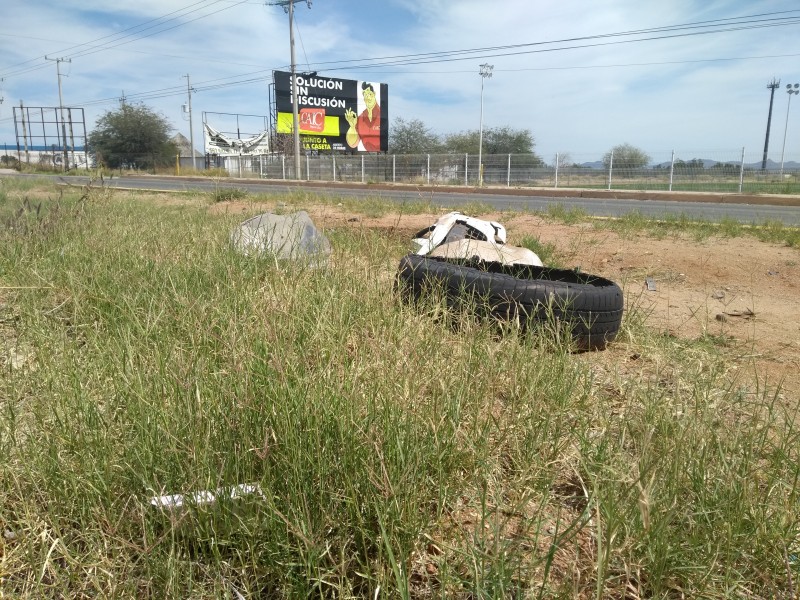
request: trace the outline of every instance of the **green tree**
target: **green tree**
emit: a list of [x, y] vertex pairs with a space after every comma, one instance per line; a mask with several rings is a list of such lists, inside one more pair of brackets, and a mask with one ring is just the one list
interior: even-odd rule
[[411, 119], [407, 121], [398, 117], [394, 121], [389, 133], [389, 151], [393, 154], [413, 154], [434, 153], [439, 151], [441, 146], [439, 136], [434, 133], [420, 119]]
[[[532, 133], [525, 129], [515, 129], [508, 127], [483, 129], [483, 154], [487, 155], [498, 154], [529, 154], [534, 156], [537, 163], [542, 163], [541, 159], [534, 153], [535, 143]], [[460, 154], [466, 153], [477, 154], [479, 150], [480, 130], [469, 130], [445, 136], [444, 149], [448, 152]]]
[[169, 135], [173, 128], [165, 117], [140, 104], [124, 104], [118, 110], [108, 111], [97, 120], [94, 130], [88, 136], [89, 151], [95, 156], [98, 163], [114, 168], [125, 166], [135, 166], [139, 168], [148, 169], [160, 164], [170, 164], [177, 152], [175, 144], [170, 141]]
[[650, 161], [650, 156], [640, 149], [627, 143], [615, 146], [603, 156], [603, 164], [607, 170], [612, 164], [612, 154], [613, 156], [613, 166], [614, 170], [621, 169], [639, 169], [647, 166]]

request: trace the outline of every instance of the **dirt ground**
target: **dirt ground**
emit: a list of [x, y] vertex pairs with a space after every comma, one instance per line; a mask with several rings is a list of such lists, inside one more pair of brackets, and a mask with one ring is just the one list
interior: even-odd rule
[[[626, 310], [638, 310], [645, 314], [648, 325], [660, 332], [680, 338], [694, 339], [704, 336], [714, 340], [730, 358], [735, 368], [755, 368], [760, 380], [765, 380], [772, 387], [780, 383], [785, 393], [794, 398], [800, 397], [800, 249], [759, 241], [751, 237], [694, 239], [688, 234], [660, 239], [646, 232], [623, 236], [587, 223], [572, 225], [553, 224], [531, 215], [475, 215], [496, 220], [506, 225], [510, 243], [519, 243], [524, 236], [536, 236], [541, 242], [555, 245], [566, 266], [601, 275], [618, 282], [625, 292]], [[409, 236], [434, 222], [440, 215], [391, 215], [375, 218], [349, 213], [340, 207], [322, 206], [308, 210], [312, 218], [321, 228], [359, 228], [382, 229]], [[250, 203], [221, 203], [211, 208], [215, 211], [252, 214], [259, 210]], [[605, 360], [626, 360], [627, 356], [613, 356], [628, 351], [613, 343], [605, 352]], [[648, 289], [648, 278], [656, 285], [654, 290]]]

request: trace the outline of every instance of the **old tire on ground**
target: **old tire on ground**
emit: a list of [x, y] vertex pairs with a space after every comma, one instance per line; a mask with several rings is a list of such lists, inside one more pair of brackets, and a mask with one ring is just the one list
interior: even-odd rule
[[449, 306], [455, 308], [469, 308], [480, 316], [493, 318], [501, 321], [518, 320], [522, 329], [532, 329], [545, 325], [554, 325], [558, 328], [566, 327], [578, 348], [585, 350], [603, 349], [615, 338], [620, 328], [623, 311], [623, 292], [617, 284], [605, 278], [577, 271], [525, 265], [503, 265], [499, 263], [470, 260], [456, 260], [410, 254], [401, 259], [397, 274], [397, 286], [405, 300], [420, 300], [430, 289], [442, 289]]

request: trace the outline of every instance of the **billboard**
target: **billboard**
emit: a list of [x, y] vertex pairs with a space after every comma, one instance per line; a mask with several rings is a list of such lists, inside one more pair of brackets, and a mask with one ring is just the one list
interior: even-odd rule
[[[313, 74], [296, 74], [295, 79], [297, 85], [299, 134], [303, 149], [309, 151], [341, 151], [386, 152], [388, 148], [389, 115], [388, 110], [388, 84], [323, 77]], [[274, 76], [277, 116], [276, 133], [293, 134], [293, 122], [291, 88], [291, 72], [274, 71]]]

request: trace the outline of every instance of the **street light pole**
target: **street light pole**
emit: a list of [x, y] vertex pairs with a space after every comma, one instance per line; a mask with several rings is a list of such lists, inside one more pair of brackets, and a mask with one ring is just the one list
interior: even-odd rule
[[793, 95], [800, 94], [800, 83], [786, 84], [786, 91], [789, 96], [789, 101], [787, 105], [787, 110], [784, 134], [783, 145], [781, 156], [780, 176], [783, 177], [785, 145], [788, 127], [789, 109], [790, 111], [791, 100]]
[[493, 65], [489, 65], [488, 63], [480, 64], [479, 74], [481, 77], [480, 111], [479, 145], [479, 166], [478, 164], [479, 174], [478, 182], [479, 188], [483, 183], [482, 145], [483, 131], [483, 98], [484, 80], [487, 78], [491, 78], [492, 74]]

